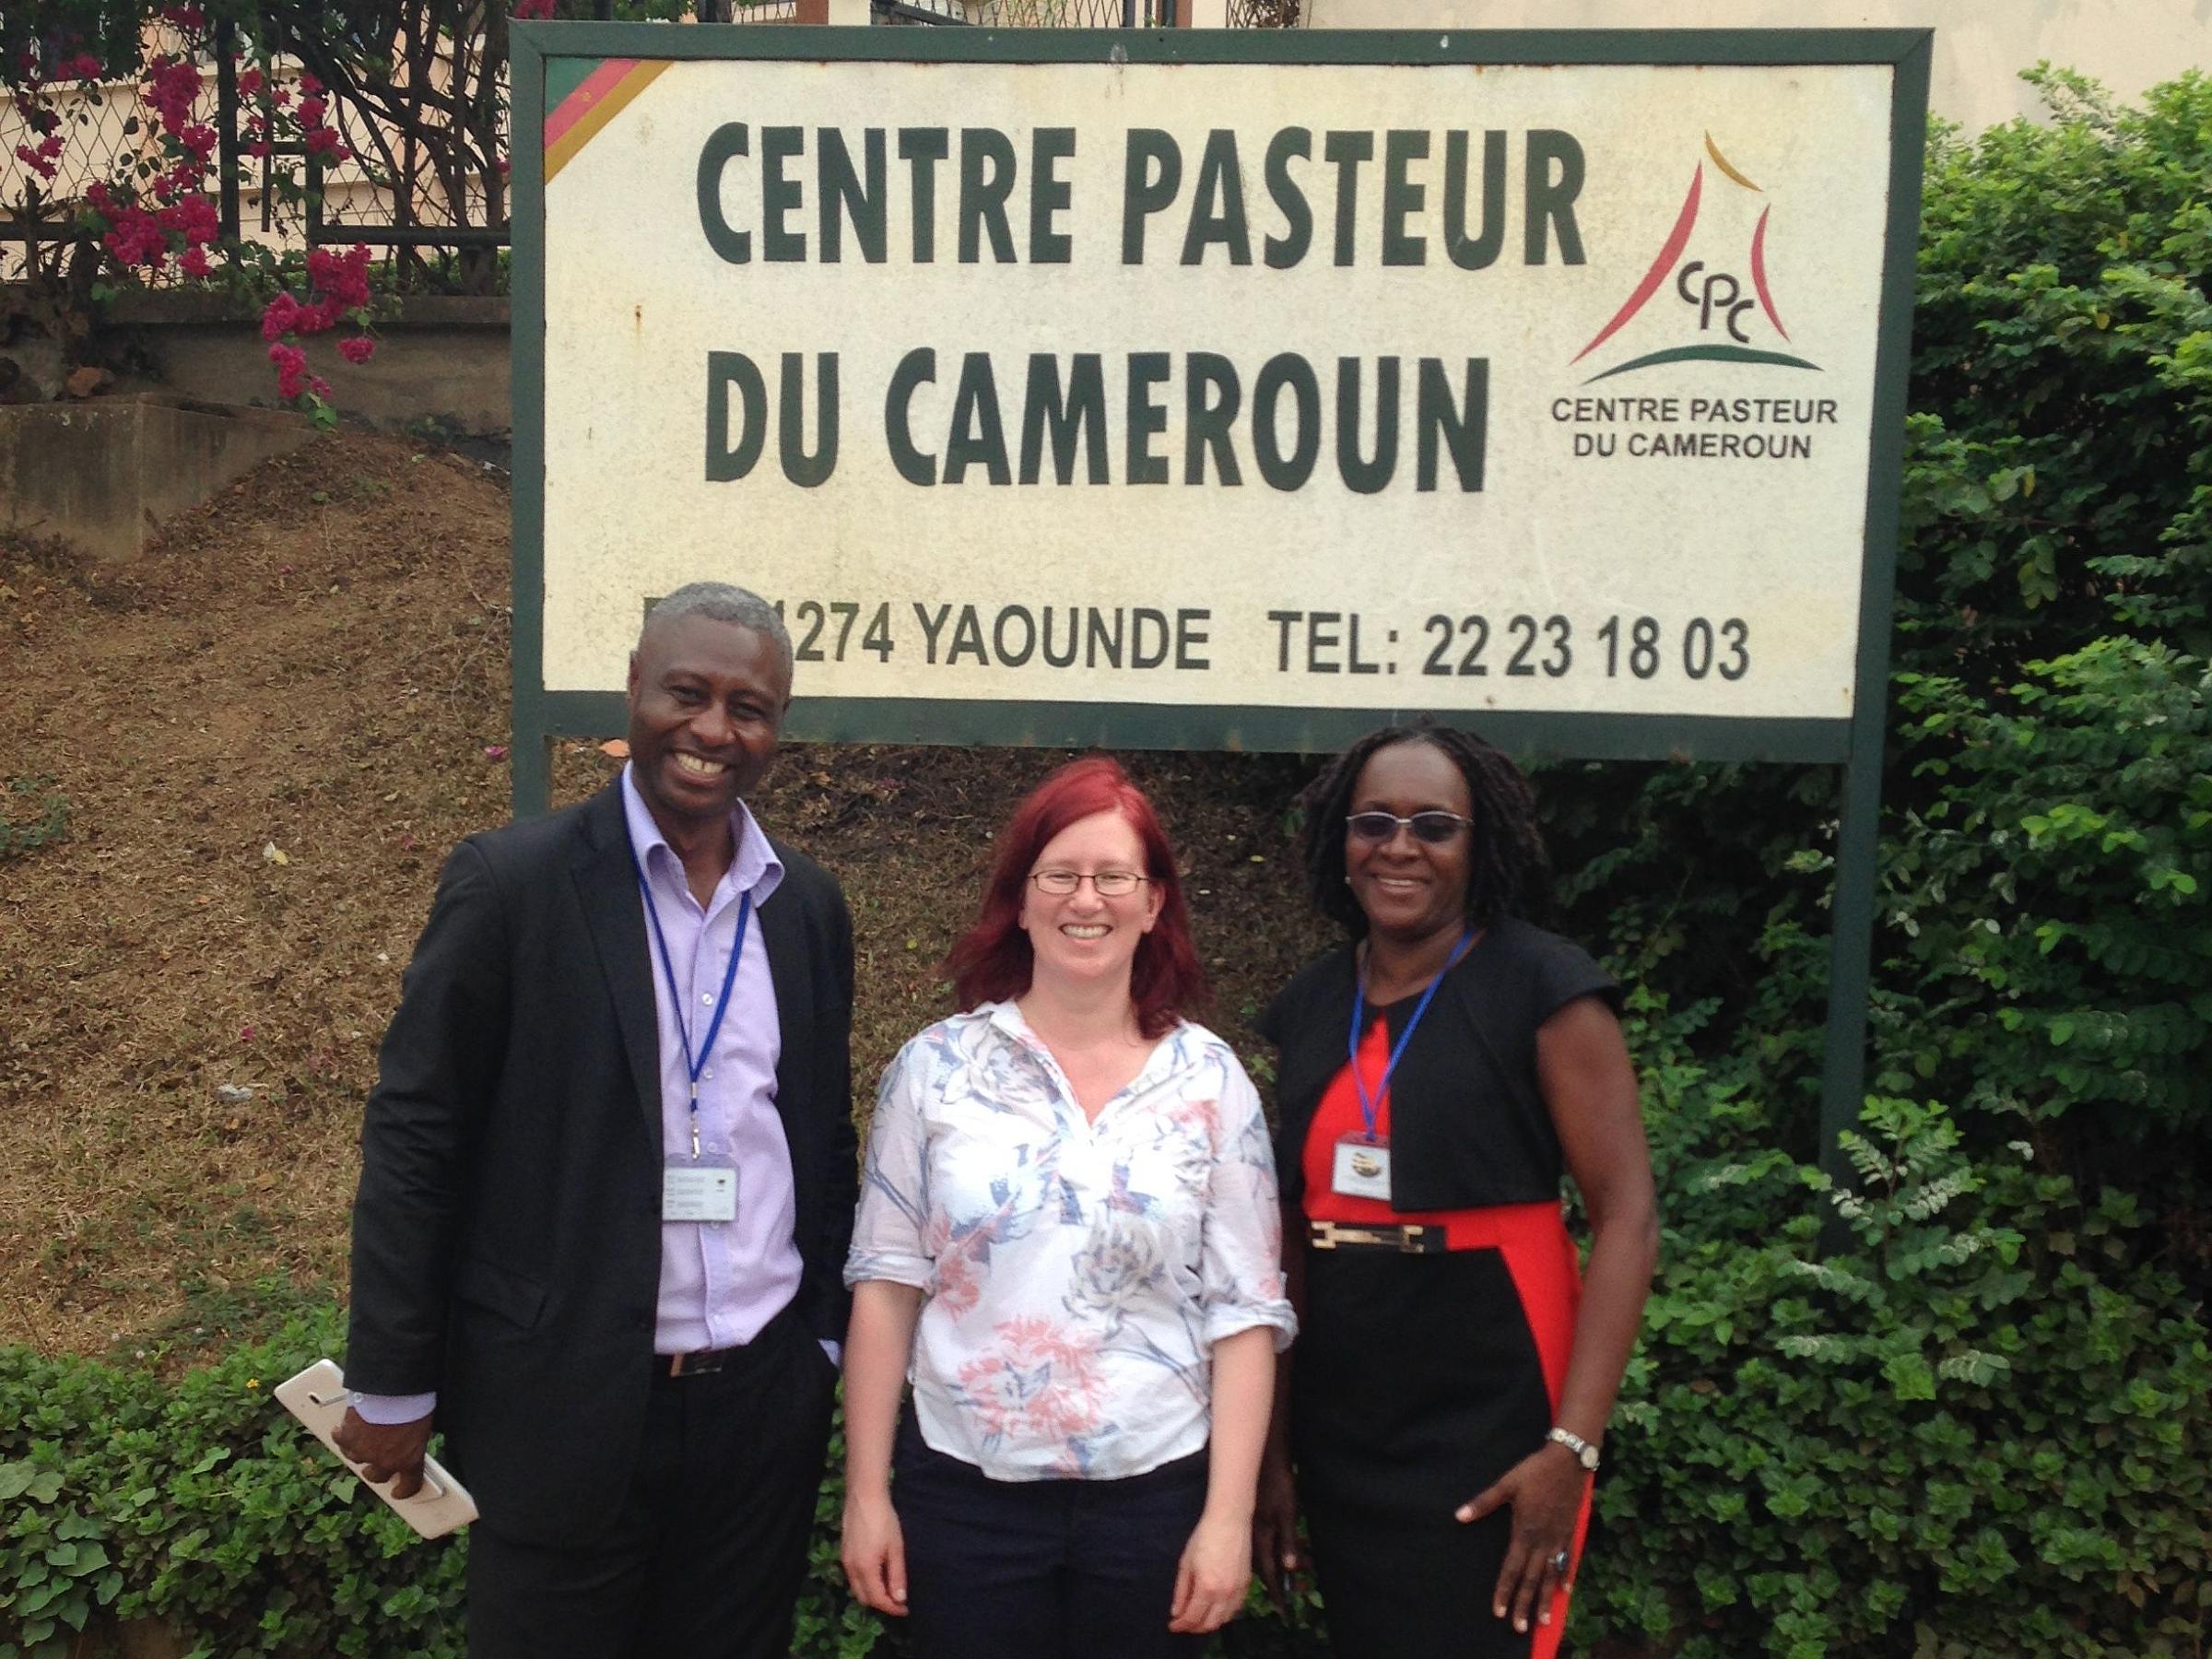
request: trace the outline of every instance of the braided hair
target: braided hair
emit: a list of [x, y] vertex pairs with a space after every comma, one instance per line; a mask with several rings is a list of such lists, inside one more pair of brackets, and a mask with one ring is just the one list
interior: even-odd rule
[[1551, 870], [1537, 822], [1534, 794], [1525, 777], [1505, 754], [1473, 733], [1424, 721], [1415, 725], [1378, 728], [1347, 748], [1298, 798], [1305, 813], [1302, 851], [1310, 887], [1316, 907], [1358, 939], [1369, 925], [1347, 882], [1345, 824], [1361, 771], [1376, 752], [1398, 743], [1423, 742], [1443, 753], [1460, 771], [1468, 788], [1472, 825], [1465, 913], [1469, 926], [1486, 926], [1506, 916], [1540, 920], [1548, 907]]

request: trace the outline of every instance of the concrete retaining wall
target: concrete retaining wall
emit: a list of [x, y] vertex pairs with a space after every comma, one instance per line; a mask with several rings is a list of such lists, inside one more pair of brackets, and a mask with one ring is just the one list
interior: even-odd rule
[[[133, 293], [119, 297], [100, 322], [98, 357], [124, 370], [113, 396], [0, 406], [0, 524], [67, 540], [100, 559], [134, 559], [170, 515], [204, 500], [264, 459], [288, 452], [312, 435], [311, 424], [299, 414], [276, 408], [275, 372], [260, 333], [259, 311], [210, 293]], [[306, 342], [312, 370], [332, 382], [334, 400], [346, 418], [394, 429], [433, 427], [444, 437], [505, 439], [512, 426], [508, 303], [504, 299], [425, 298], [406, 300], [398, 315], [377, 324], [378, 351], [366, 366], [346, 364], [329, 335]]]
[[[377, 323], [378, 351], [369, 363], [356, 368], [337, 357], [333, 335], [305, 341], [312, 370], [333, 382], [333, 400], [347, 418], [396, 429], [429, 420], [446, 432], [503, 436], [512, 427], [507, 300], [428, 297], [406, 300], [398, 316]], [[276, 399], [275, 373], [259, 332], [259, 311], [242, 309], [216, 295], [149, 293], [120, 296], [103, 320], [101, 333], [110, 361], [123, 355], [147, 367], [147, 378], [135, 382], [192, 400], [229, 405], [272, 405]]]
[[135, 559], [167, 517], [210, 496], [263, 460], [296, 448], [312, 435], [312, 423], [297, 414], [209, 405], [154, 394], [0, 407], [0, 524], [37, 535], [60, 536], [100, 559]]

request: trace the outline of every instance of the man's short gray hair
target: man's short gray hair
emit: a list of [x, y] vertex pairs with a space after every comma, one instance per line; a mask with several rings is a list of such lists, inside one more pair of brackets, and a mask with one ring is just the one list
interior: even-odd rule
[[700, 582], [685, 584], [654, 604], [647, 613], [644, 628], [694, 615], [742, 627], [759, 633], [773, 642], [788, 677], [794, 665], [794, 651], [784, 620], [774, 606], [751, 591], [725, 582]]

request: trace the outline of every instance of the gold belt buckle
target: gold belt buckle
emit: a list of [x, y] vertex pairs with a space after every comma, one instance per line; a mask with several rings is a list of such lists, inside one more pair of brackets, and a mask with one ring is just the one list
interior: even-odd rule
[[1394, 1248], [1402, 1253], [1430, 1253], [1426, 1241], [1432, 1229], [1426, 1224], [1406, 1224], [1384, 1230], [1353, 1227], [1327, 1221], [1312, 1221], [1310, 1225], [1310, 1241], [1315, 1249], [1332, 1250], [1343, 1245]]
[[1334, 1249], [1342, 1246], [1381, 1245], [1389, 1242], [1375, 1230], [1339, 1224], [1330, 1221], [1316, 1221], [1312, 1223], [1311, 1240], [1315, 1248]]

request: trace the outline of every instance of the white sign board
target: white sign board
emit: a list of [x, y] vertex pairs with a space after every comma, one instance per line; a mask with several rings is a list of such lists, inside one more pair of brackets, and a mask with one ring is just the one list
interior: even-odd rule
[[[1879, 395], [1885, 278], [1900, 259], [1890, 194], [1900, 89], [1894, 63], [1454, 62], [1449, 36], [1433, 62], [1126, 61], [1107, 37], [1082, 61], [949, 61], [933, 60], [608, 56], [547, 76], [535, 259], [543, 331], [538, 474], [544, 694], [618, 690], [645, 601], [700, 577], [739, 582], [784, 606], [803, 700], [1620, 716], [1846, 724], [1857, 691]], [[796, 30], [719, 30], [718, 53]], [[631, 45], [708, 30], [625, 31]]]

